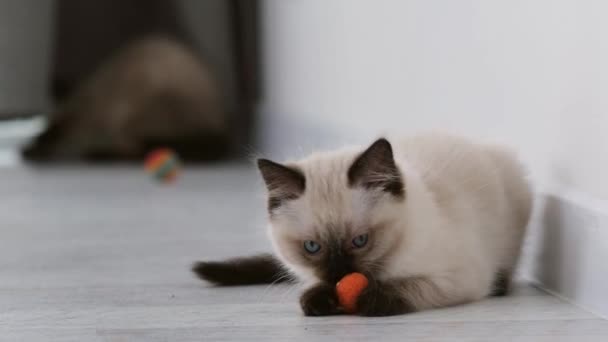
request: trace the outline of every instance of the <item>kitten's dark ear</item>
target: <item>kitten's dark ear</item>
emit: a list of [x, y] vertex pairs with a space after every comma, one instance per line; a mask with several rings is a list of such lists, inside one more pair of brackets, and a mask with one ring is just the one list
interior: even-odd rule
[[305, 176], [297, 169], [282, 165], [266, 159], [258, 159], [257, 164], [268, 190], [269, 195], [268, 204], [268, 210], [271, 212], [282, 205], [286, 201], [296, 199], [304, 193], [305, 187]]
[[379, 188], [397, 197], [404, 197], [404, 186], [402, 177], [395, 162], [391, 145], [386, 139], [382, 138], [373, 143], [369, 148], [359, 155], [350, 167], [348, 171], [348, 176], [349, 186], [354, 187], [358, 186], [368, 188]]

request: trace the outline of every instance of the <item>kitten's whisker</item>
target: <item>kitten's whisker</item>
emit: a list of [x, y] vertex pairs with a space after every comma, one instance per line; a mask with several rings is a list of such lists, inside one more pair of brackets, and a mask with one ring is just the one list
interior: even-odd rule
[[275, 285], [286, 279], [291, 279], [292, 275], [287, 271], [282, 271], [279, 275], [273, 282], [267, 285], [262, 293], [258, 298], [260, 302], [265, 299], [268, 294], [269, 290]]
[[302, 284], [296, 283], [287, 288], [287, 289], [281, 296], [279, 301], [282, 302], [290, 295], [294, 292], [294, 290], [298, 289], [302, 286], [300, 285]]

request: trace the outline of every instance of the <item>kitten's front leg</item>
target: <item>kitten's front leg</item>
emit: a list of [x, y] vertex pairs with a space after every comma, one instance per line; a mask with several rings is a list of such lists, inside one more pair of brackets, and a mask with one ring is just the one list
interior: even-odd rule
[[305, 291], [300, 298], [300, 304], [305, 315], [308, 316], [317, 316], [336, 315], [342, 313], [339, 307], [339, 303], [335, 289], [335, 287], [325, 283], [320, 283]]
[[431, 281], [422, 277], [407, 278], [387, 281], [386, 282], [370, 281], [369, 285], [361, 294], [357, 302], [358, 314], [365, 316], [385, 316], [409, 313], [436, 306], [442, 300], [443, 296], [439, 288]]

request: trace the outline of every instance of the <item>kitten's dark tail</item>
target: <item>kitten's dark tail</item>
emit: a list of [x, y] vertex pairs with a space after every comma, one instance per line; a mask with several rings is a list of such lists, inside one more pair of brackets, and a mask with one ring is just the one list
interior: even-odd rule
[[193, 265], [192, 270], [198, 277], [211, 283], [222, 286], [244, 285], [265, 284], [285, 282], [294, 280], [283, 267], [280, 261], [270, 254], [262, 254], [256, 256], [244, 257], [215, 262], [197, 262]]

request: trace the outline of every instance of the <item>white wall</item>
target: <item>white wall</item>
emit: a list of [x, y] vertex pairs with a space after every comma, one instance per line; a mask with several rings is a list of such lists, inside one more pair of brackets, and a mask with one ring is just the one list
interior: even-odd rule
[[547, 183], [579, 190], [598, 198], [608, 198], [608, 134], [608, 23], [605, 19], [608, 3], [600, 1], [531, 0], [507, 1], [467, 0], [456, 1], [418, 0], [331, 0], [269, 0], [264, 3], [264, 48], [266, 99], [263, 108], [263, 147], [279, 157], [292, 154], [295, 145], [307, 150], [312, 146], [332, 146], [345, 139], [366, 142], [382, 133], [410, 133], [433, 128], [449, 129], [476, 137], [504, 142], [520, 150], [538, 178]]

